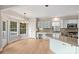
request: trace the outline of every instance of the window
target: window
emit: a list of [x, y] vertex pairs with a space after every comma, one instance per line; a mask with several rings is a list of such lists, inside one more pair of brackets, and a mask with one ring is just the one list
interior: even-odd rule
[[4, 21], [3, 22], [3, 31], [7, 30], [6, 29], [5, 25], [6, 27], [6, 25]]
[[26, 23], [20, 23], [20, 34], [26, 34]]
[[11, 21], [10, 24], [10, 31], [15, 31], [16, 33], [17, 29], [17, 22], [15, 22]]

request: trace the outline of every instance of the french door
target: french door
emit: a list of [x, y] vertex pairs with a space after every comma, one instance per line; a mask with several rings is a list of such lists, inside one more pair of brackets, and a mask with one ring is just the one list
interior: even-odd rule
[[3, 48], [6, 44], [7, 46], [8, 40], [8, 36], [7, 32], [8, 34], [7, 29], [8, 31], [7, 27], [8, 25], [6, 20], [2, 20], [4, 21], [1, 21], [2, 31], [2, 46]]

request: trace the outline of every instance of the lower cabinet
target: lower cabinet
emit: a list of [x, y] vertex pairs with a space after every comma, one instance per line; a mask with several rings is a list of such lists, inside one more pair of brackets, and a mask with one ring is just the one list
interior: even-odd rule
[[[73, 46], [71, 46], [71, 45], [58, 40], [54, 39], [50, 39], [50, 48], [54, 53], [59, 54], [72, 54], [79, 53], [79, 47]], [[52, 42], [51, 43], [51, 41], [52, 41]], [[77, 53], [77, 51], [78, 51], [78, 52]]]
[[79, 54], [79, 46], [77, 46], [76, 49], [76, 53]]
[[58, 39], [60, 35], [59, 31], [58, 33], [53, 33], [53, 38], [54, 38]]

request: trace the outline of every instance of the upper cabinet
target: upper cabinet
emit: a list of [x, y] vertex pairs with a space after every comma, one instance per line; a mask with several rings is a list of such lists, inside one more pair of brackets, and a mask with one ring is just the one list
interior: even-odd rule
[[71, 20], [63, 20], [63, 28], [67, 28], [67, 24], [77, 24], [78, 26], [78, 20], [77, 19], [73, 19]]
[[50, 20], [42, 20], [38, 21], [38, 28], [51, 28], [52, 24]]
[[67, 24], [77, 24], [78, 28], [79, 26], [78, 21], [79, 23], [78, 16], [76, 15], [68, 15], [70, 16], [65, 16], [61, 18], [61, 28], [67, 28]]

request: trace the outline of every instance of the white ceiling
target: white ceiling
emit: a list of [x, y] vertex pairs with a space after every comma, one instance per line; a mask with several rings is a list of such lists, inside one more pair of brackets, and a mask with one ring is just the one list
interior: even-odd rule
[[3, 10], [11, 10], [16, 12], [22, 15], [24, 15], [24, 13], [28, 13], [25, 15], [28, 17], [52, 17], [59, 16], [57, 17], [68, 15], [73, 15], [77, 14], [79, 10], [79, 6], [77, 5], [49, 5], [49, 7], [45, 7], [44, 5], [18, 5], [20, 6], [16, 6], [9, 8]]
[[17, 5], [0, 5], [0, 10], [8, 8], [15, 6]]

